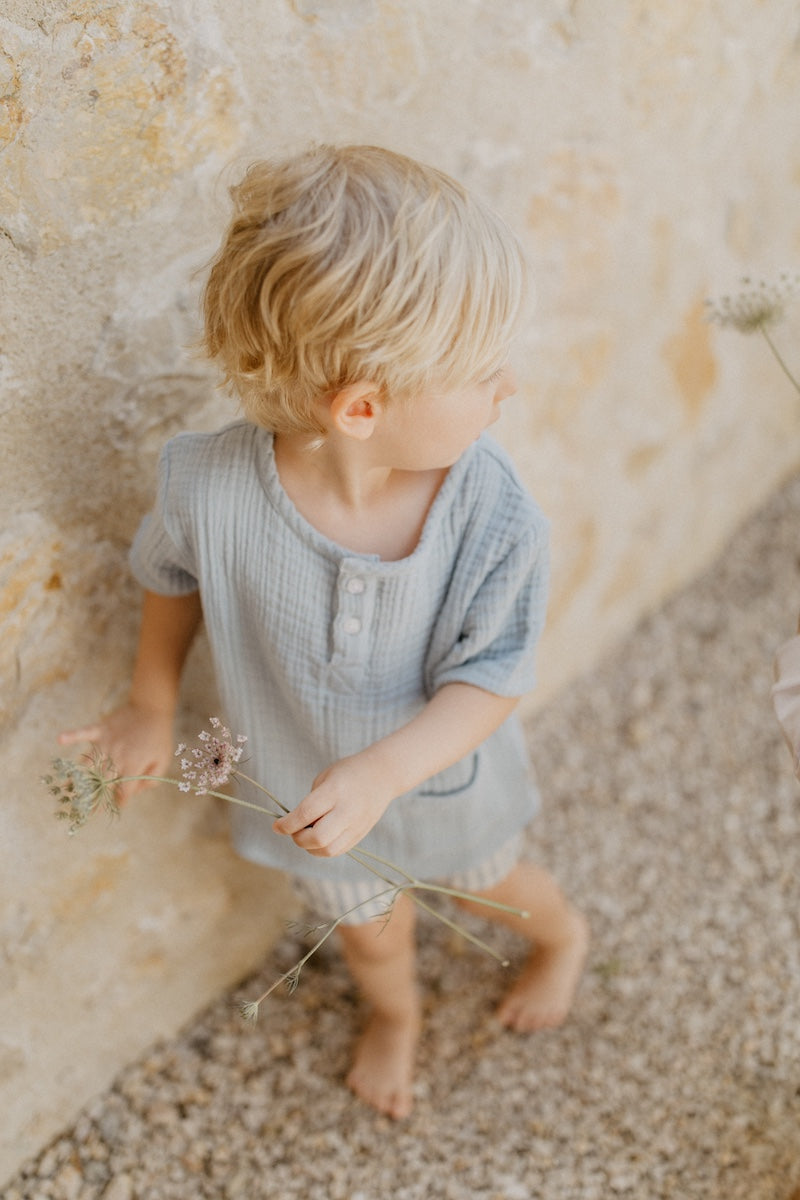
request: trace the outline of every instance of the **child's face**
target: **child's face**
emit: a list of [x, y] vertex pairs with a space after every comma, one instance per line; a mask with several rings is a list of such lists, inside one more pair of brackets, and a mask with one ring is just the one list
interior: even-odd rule
[[488, 426], [499, 418], [501, 401], [515, 393], [518, 385], [512, 368], [506, 365], [488, 378], [452, 391], [427, 394], [391, 405], [384, 413], [384, 436], [389, 438], [394, 458], [392, 465], [398, 470], [427, 470], [451, 466]]

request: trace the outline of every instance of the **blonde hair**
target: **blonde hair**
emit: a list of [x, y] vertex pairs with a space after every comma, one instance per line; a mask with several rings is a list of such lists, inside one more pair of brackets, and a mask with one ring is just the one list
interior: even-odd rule
[[210, 271], [204, 293], [204, 349], [222, 368], [227, 382], [238, 395], [248, 418], [277, 432], [322, 432], [316, 409], [321, 398], [351, 383], [367, 380], [379, 385], [386, 400], [433, 388], [447, 389], [483, 378], [503, 361], [517, 323], [524, 291], [524, 267], [519, 243], [500, 218], [446, 174], [379, 147], [320, 145], [285, 160], [255, 162], [231, 191], [235, 212]]

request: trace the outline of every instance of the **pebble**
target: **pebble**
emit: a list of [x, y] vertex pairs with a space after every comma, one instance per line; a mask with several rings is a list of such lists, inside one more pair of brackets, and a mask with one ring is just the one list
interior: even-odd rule
[[134, 1189], [133, 1182], [130, 1176], [126, 1174], [122, 1174], [116, 1176], [108, 1185], [102, 1194], [102, 1200], [134, 1200]]

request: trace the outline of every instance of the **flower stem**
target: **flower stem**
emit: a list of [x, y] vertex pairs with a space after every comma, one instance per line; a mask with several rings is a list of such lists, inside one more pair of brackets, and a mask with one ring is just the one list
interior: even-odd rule
[[784, 360], [773, 340], [770, 336], [765, 326], [759, 324], [759, 330], [767, 343], [778, 364], [799, 395], [800, 393], [800, 384], [793, 374]]
[[[232, 771], [232, 775], [250, 784], [259, 790], [273, 802], [282, 813], [286, 814], [290, 811], [288, 807], [284, 805], [265, 787], [257, 781], [246, 775], [237, 768]], [[229, 798], [235, 800], [234, 796]], [[257, 808], [260, 806], [252, 806]]]
[[[321, 947], [334, 932], [339, 925], [344, 922], [349, 915], [354, 912], [367, 901], [360, 902], [331, 921], [325, 931], [302, 958], [289, 970], [285, 972], [260, 996], [254, 1001], [249, 1003], [243, 1007], [257, 1011], [261, 1003], [284, 982], [298, 977], [302, 968], [306, 963]], [[369, 897], [370, 901], [397, 891], [396, 887], [390, 887], [374, 897]]]
[[[447, 927], [506, 966], [508, 962], [487, 943], [430, 905], [415, 893], [419, 891], [428, 891], [468, 901], [525, 918], [530, 915], [525, 911], [482, 896], [441, 885], [422, 881], [392, 862], [370, 851], [357, 847], [345, 853], [387, 885], [386, 891], [378, 893], [374, 899], [392, 892], [406, 894], [413, 903], [436, 918]], [[238, 770], [232, 770], [231, 775], [250, 784], [263, 793], [276, 807], [272, 810], [227, 793], [211, 790], [202, 793], [258, 812], [276, 816], [290, 811], [263, 785]], [[367, 901], [361, 902], [335, 919], [305, 956], [289, 971], [284, 973], [259, 999], [244, 1007], [256, 1013], [260, 1003], [282, 983], [293, 977], [350, 913]], [[170, 777], [148, 776], [115, 778], [114, 784], [138, 781], [145, 781], [179, 786], [179, 781]], [[387, 877], [380, 868], [384, 868], [402, 877], [402, 882]]]
[[[410, 896], [408, 897], [421, 908], [438, 919], [444, 925], [472, 944], [486, 952], [504, 967], [508, 967], [509, 961], [497, 952], [487, 943], [472, 933], [459, 923], [452, 920], [428, 904], [419, 897], [410, 894], [411, 884], [408, 889], [400, 889]], [[471, 897], [481, 902], [481, 897]]]
[[[430, 885], [415, 880], [408, 875], [409, 882], [404, 885], [394, 885], [397, 891], [406, 894], [412, 902], [422, 909], [435, 917], [443, 924], [488, 953], [504, 966], [509, 964], [496, 951], [481, 939], [428, 904], [418, 896], [412, 893], [416, 890], [440, 890], [434, 885]], [[385, 882], [391, 884], [376, 868], [370, 868], [379, 879]], [[483, 903], [482, 898], [477, 896], [469, 896], [465, 893], [460, 893], [468, 898]], [[358, 857], [358, 849], [349, 853], [357, 861], [361, 861]], [[403, 875], [407, 873], [400, 871]], [[391, 867], [396, 870], [400, 869]]]
[[[277, 810], [273, 811], [262, 806], [242, 799], [234, 795], [213, 790], [208, 790], [198, 794], [206, 795], [253, 810], [260, 813], [274, 816], [278, 816], [289, 811], [285, 806], [281, 805], [279, 801], [262, 787], [261, 790], [278, 806]], [[117, 777], [112, 781], [115, 786], [122, 783], [143, 781], [170, 785], [177, 788], [180, 782], [174, 778], [146, 775], [138, 775], [129, 777]], [[255, 782], [249, 779], [248, 782]]]
[[[448, 896], [457, 899], [477, 901], [483, 905], [524, 918], [528, 918], [530, 914], [524, 910], [509, 905], [467, 892], [442, 885], [421, 881], [393, 863], [370, 851], [357, 846], [354, 852], [401, 874], [406, 878], [408, 885]], [[367, 862], [362, 865], [368, 866]]]

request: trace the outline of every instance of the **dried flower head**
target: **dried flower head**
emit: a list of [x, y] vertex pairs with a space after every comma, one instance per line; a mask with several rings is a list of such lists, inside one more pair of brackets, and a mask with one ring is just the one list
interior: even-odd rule
[[734, 295], [724, 295], [718, 300], [707, 300], [706, 304], [709, 320], [744, 333], [756, 332], [776, 323], [783, 318], [787, 302], [800, 290], [800, 276], [783, 273], [775, 283], [760, 281], [754, 284], [748, 277], [742, 278], [742, 290]]
[[116, 796], [116, 789], [119, 779], [111, 759], [101, 753], [98, 748], [92, 747], [91, 751], [78, 762], [61, 758], [52, 760], [52, 774], [45, 776], [43, 781], [62, 806], [56, 814], [59, 819], [70, 821], [69, 834], [73, 834], [86, 823], [96, 809], [103, 809], [111, 816], [118, 816], [120, 811]]
[[241, 758], [247, 738], [243, 735], [237, 735], [235, 741], [229, 729], [216, 717], [210, 717], [210, 723], [213, 732], [203, 731], [197, 736], [202, 745], [188, 750], [185, 744], [179, 744], [175, 753], [179, 757], [183, 781], [178, 785], [180, 790], [186, 792], [193, 790], [199, 796], [219, 788], [227, 782]]
[[240, 1015], [247, 1021], [253, 1024], [257, 1022], [259, 1013], [260, 1001], [242, 1003], [239, 1007]]

